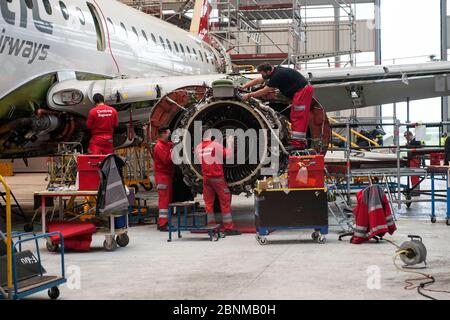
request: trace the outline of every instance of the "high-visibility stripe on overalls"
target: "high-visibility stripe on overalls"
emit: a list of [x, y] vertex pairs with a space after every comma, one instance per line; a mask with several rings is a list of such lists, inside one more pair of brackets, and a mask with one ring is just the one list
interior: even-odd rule
[[311, 85], [307, 85], [307, 86], [297, 92], [294, 96], [292, 103], [290, 114], [290, 118], [292, 130], [292, 138], [290, 144], [296, 147], [301, 148], [307, 148], [307, 143], [306, 139], [309, 121], [309, 117], [310, 111], [314, 90]]

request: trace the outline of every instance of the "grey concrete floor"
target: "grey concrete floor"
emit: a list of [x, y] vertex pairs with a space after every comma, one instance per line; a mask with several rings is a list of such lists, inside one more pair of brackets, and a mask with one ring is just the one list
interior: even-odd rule
[[[268, 245], [260, 246], [252, 234], [231, 237], [215, 242], [208, 241], [204, 236], [185, 233], [183, 239], [167, 242], [167, 234], [158, 232], [153, 225], [131, 227], [130, 232], [130, 246], [106, 253], [102, 248], [103, 236], [94, 236], [92, 251], [85, 253], [68, 252], [65, 256], [69, 280], [69, 284], [61, 287], [61, 299], [262, 299], [423, 299], [415, 290], [404, 290], [404, 281], [412, 276], [397, 270], [393, 265], [394, 247], [389, 243], [355, 245], [337, 240], [337, 229], [332, 229], [324, 246], [311, 241], [310, 232], [289, 232], [270, 236]], [[430, 204], [414, 204], [410, 210], [402, 209], [397, 222], [398, 230], [390, 239], [400, 243], [407, 240], [408, 233], [422, 235], [428, 250], [428, 268], [426, 272], [435, 275], [437, 282], [432, 288], [450, 290], [450, 249], [448, 244], [450, 240], [450, 227], [445, 225], [445, 206], [439, 205], [438, 223], [434, 224], [429, 223]], [[45, 188], [44, 174], [22, 174], [7, 179], [22, 204], [31, 205], [33, 191]], [[58, 271], [59, 256], [44, 249], [42, 253], [44, 265], [50, 274]], [[253, 211], [253, 200], [242, 197], [233, 197], [233, 210]], [[436, 298], [449, 299], [450, 295], [432, 293]], [[33, 296], [37, 298], [47, 298], [45, 293]], [[379, 286], [367, 285], [375, 283], [379, 274]]]

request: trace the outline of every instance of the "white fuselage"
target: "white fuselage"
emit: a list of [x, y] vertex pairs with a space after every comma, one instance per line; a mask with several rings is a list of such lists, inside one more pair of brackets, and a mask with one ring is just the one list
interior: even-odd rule
[[173, 25], [129, 7], [115, 0], [31, 0], [27, 1], [11, 0], [0, 0], [0, 61], [2, 68], [0, 79], [0, 99], [32, 80], [53, 73], [69, 73], [77, 72], [77, 76], [88, 75], [110, 78], [119, 77], [133, 78], [184, 75], [196, 75], [216, 73], [218, 60], [217, 52], [210, 46], [195, 36]]

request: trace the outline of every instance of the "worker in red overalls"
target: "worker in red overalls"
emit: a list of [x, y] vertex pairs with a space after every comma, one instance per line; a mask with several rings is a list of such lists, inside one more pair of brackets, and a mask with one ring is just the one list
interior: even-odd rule
[[158, 226], [158, 230], [163, 231], [167, 231], [168, 219], [168, 211], [169, 205], [172, 201], [173, 183], [174, 167], [171, 156], [173, 144], [170, 140], [169, 142], [171, 131], [167, 126], [158, 127], [158, 139], [153, 151], [154, 169], [155, 179], [158, 195], [158, 205], [159, 211]]
[[91, 132], [91, 137], [88, 150], [90, 154], [110, 154], [114, 152], [113, 143], [113, 137], [114, 131], [118, 126], [118, 112], [112, 107], [104, 104], [104, 99], [103, 95], [97, 93], [92, 97], [97, 106], [90, 110], [87, 121], [87, 127]]
[[258, 91], [247, 94], [243, 96], [243, 101], [252, 97], [256, 98], [266, 95], [275, 89], [279, 89], [281, 93], [292, 101], [290, 113], [290, 120], [292, 128], [292, 138], [289, 144], [298, 149], [303, 149], [307, 148], [307, 142], [306, 138], [308, 128], [310, 111], [314, 90], [305, 77], [299, 72], [295, 70], [278, 66], [274, 67], [268, 63], [263, 63], [257, 67], [257, 71], [261, 74], [261, 77], [250, 81], [241, 87], [241, 89], [246, 89], [262, 83], [266, 81], [266, 86]]
[[216, 225], [215, 217], [214, 206], [216, 194], [220, 203], [224, 231], [226, 235], [238, 235], [242, 233], [235, 229], [231, 213], [231, 200], [232, 196], [224, 175], [223, 166], [223, 159], [229, 158], [233, 155], [234, 141], [234, 137], [230, 135], [227, 139], [227, 146], [225, 149], [222, 144], [212, 139], [212, 133], [211, 129], [203, 128], [203, 141], [195, 147], [195, 151], [197, 158], [201, 164], [203, 180], [203, 195], [207, 217], [208, 225]]
[[[423, 147], [423, 145], [419, 140], [418, 142], [411, 131], [406, 131], [404, 134], [404, 138], [406, 139], [407, 145], [406, 143], [406, 148], [411, 149], [415, 149]], [[408, 153], [408, 164], [409, 168], [419, 168], [421, 167], [422, 159], [420, 156], [410, 156]], [[415, 192], [412, 192], [413, 195], [416, 195], [420, 189], [420, 179], [422, 179], [418, 176], [411, 176], [410, 178], [411, 184], [411, 188], [413, 188]]]

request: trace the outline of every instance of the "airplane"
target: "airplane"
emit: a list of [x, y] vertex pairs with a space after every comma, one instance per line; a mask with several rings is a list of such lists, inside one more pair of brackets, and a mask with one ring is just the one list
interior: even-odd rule
[[[208, 0], [197, 0], [190, 32], [182, 29], [113, 0], [0, 0], [0, 60], [2, 68], [0, 79], [0, 158], [28, 158], [52, 154], [55, 150], [58, 142], [86, 142], [88, 134], [85, 124], [88, 112], [93, 106], [92, 96], [96, 93], [103, 93], [107, 102], [119, 111], [119, 129], [114, 139], [116, 148], [141, 142], [145, 135], [144, 126], [149, 123], [154, 133], [159, 121], [154, 121], [157, 111], [166, 108], [168, 102], [177, 105], [178, 112], [170, 114], [165, 122], [175, 125], [187, 109], [175, 100], [181, 87], [201, 91], [218, 79], [231, 78], [238, 81], [258, 75], [233, 75], [230, 57], [218, 41], [209, 35], [205, 23], [211, 10]], [[450, 86], [447, 76], [450, 72], [450, 62], [432, 62], [420, 64], [329, 69], [300, 70], [315, 87], [316, 99], [326, 111], [334, 111], [450, 95]]]

